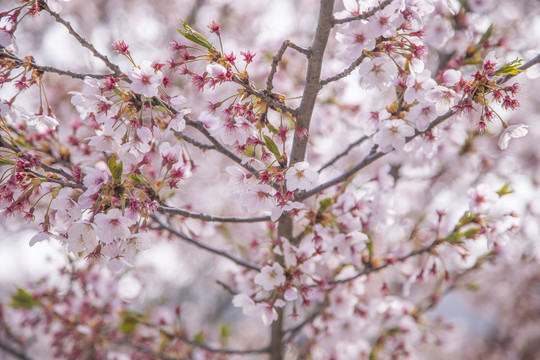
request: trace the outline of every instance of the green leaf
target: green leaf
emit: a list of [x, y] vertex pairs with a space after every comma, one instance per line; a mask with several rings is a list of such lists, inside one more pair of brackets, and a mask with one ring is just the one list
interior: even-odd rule
[[481, 228], [470, 228], [461, 233], [461, 235], [465, 238], [469, 239], [474, 237], [479, 233], [480, 229]]
[[132, 174], [130, 177], [131, 180], [137, 184], [141, 185], [145, 185], [147, 184], [141, 176], [136, 174]]
[[268, 136], [267, 135], [263, 135], [266, 145], [268, 149], [276, 158], [280, 163], [282, 161], [282, 157], [279, 151], [277, 146], [273, 140]]
[[481, 45], [487, 40], [491, 37], [493, 30], [493, 24], [491, 24], [481, 37], [479, 41], [478, 42], [479, 47]]
[[116, 167], [116, 159], [114, 154], [109, 158], [108, 163], [108, 167], [111, 173], [112, 174], [113, 174]]
[[10, 306], [14, 308], [30, 309], [38, 306], [42, 306], [42, 303], [34, 298], [30, 293], [23, 289], [18, 287], [16, 294], [12, 296]]
[[231, 331], [230, 327], [226, 324], [222, 324], [220, 328], [220, 334], [222, 339], [228, 338], [230, 335]]
[[516, 75], [524, 71], [524, 70], [517, 69], [522, 65], [522, 64], [524, 60], [522, 59], [517, 59], [504, 65], [493, 74], [498, 75], [504, 74], [511, 75]]
[[445, 237], [444, 241], [448, 242], [452, 244], [460, 245], [464, 242], [460, 239], [462, 236], [461, 232], [455, 231]]
[[325, 198], [319, 202], [319, 207], [320, 205], [318, 212], [320, 213], [324, 213], [331, 205], [332, 207], [333, 202], [331, 198]]
[[370, 259], [373, 255], [373, 245], [374, 245], [372, 237], [368, 235], [368, 237], [369, 241], [366, 243], [366, 247], [368, 251]]
[[113, 171], [112, 170], [113, 183], [115, 184], [119, 184], [121, 181], [121, 179], [123, 171], [123, 164], [121, 160], [119, 163], [117, 163]]
[[194, 338], [194, 341], [200, 343], [204, 342], [205, 338], [204, 333], [201, 331], [197, 333]]
[[0, 157], [0, 166], [11, 165], [13, 165], [14, 162], [10, 159], [6, 157]]
[[144, 322], [145, 318], [142, 314], [136, 312], [128, 311], [123, 311], [121, 314], [121, 318], [122, 322], [117, 328], [118, 331], [125, 333], [132, 333], [135, 329], [136, 325], [140, 324], [140, 323]]
[[187, 22], [182, 19], [179, 20], [183, 23], [183, 25], [185, 30], [176, 29], [181, 34], [187, 39], [191, 41], [208, 49], [212, 53], [216, 51], [213, 45], [209, 42], [205, 36], [198, 32], [192, 29], [187, 23]]
[[508, 194], [513, 193], [514, 191], [509, 189], [509, 183], [506, 183], [501, 189], [497, 191], [497, 195], [498, 193], [499, 197], [501, 197]]
[[464, 214], [460, 219], [458, 223], [457, 228], [460, 228], [464, 226], [473, 222], [476, 222], [477, 218], [478, 217], [469, 211], [468, 211], [464, 213]]

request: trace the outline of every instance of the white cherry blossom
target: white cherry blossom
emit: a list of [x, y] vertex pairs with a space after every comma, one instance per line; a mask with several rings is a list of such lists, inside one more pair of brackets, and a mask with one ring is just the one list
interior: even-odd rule
[[317, 183], [318, 179], [318, 173], [314, 169], [310, 168], [307, 162], [303, 161], [297, 163], [287, 171], [285, 178], [287, 182], [287, 188], [292, 191], [297, 190], [306, 190], [312, 187]]
[[518, 125], [511, 125], [506, 128], [501, 135], [499, 139], [498, 145], [501, 150], [505, 150], [508, 146], [509, 141], [513, 138], [518, 138], [526, 136], [528, 132], [528, 125], [520, 124]]
[[387, 152], [393, 149], [402, 149], [406, 142], [406, 138], [415, 134], [414, 129], [404, 121], [399, 119], [395, 119], [393, 120], [386, 120], [382, 125], [380, 129], [373, 137], [373, 143], [378, 144], [382, 152]]
[[491, 189], [489, 185], [485, 183], [481, 183], [475, 187], [468, 190], [469, 204], [470, 209], [473, 213], [486, 214], [495, 203], [497, 201], [498, 197], [497, 193]]
[[259, 285], [263, 287], [264, 290], [269, 291], [273, 290], [277, 286], [282, 285], [285, 281], [285, 277], [283, 268], [276, 262], [270, 266], [268, 265], [262, 268], [260, 273], [257, 274], [254, 278], [254, 282]]

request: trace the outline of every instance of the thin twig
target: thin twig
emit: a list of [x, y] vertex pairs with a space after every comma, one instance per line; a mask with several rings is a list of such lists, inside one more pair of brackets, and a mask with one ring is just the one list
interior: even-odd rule
[[62, 18], [59, 14], [52, 11], [47, 5], [44, 1], [40, 1], [40, 4], [44, 10], [54, 17], [55, 21], [63, 25], [74, 38], [84, 47], [91, 51], [93, 55], [103, 61], [108, 68], [112, 70], [116, 74], [120, 74], [122, 72], [118, 65], [111, 62], [106, 56], [102, 54], [90, 43], [74, 30], [70, 23]]
[[87, 77], [101, 79], [113, 76], [119, 76], [120, 73], [109, 74], [105, 74], [77, 73], [67, 70], [58, 69], [54, 67], [49, 66], [45, 66], [39, 65], [34, 62], [26, 62], [18, 57], [12, 54], [6, 52], [0, 49], [0, 58], [7, 58], [14, 61], [17, 65], [21, 66], [28, 65], [32, 68], [40, 72], [44, 72], [55, 73], [59, 75], [69, 76], [70, 77], [84, 80]]
[[441, 240], [434, 240], [431, 244], [425, 247], [414, 250], [407, 254], [391, 261], [389, 261], [379, 266], [373, 267], [368, 267], [354, 275], [343, 279], [329, 281], [328, 284], [331, 285], [349, 282], [358, 278], [365, 275], [382, 270], [383, 269], [398, 262], [402, 262], [414, 256], [430, 252], [437, 246], [444, 242]]
[[74, 188], [79, 189], [86, 190], [86, 186], [82, 184], [78, 183], [72, 183], [63, 181], [58, 179], [52, 178], [46, 176], [36, 172], [28, 168], [24, 169], [25, 173], [30, 173], [39, 178], [46, 180], [46, 181], [56, 183], [64, 187]]
[[366, 56], [364, 52], [360, 57], [355, 60], [351, 65], [340, 73], [331, 77], [328, 78], [321, 81], [321, 86], [327, 85], [327, 84], [341, 79], [351, 74], [363, 61], [367, 56]]
[[270, 94], [273, 88], [273, 79], [277, 71], [278, 66], [287, 48], [290, 47], [299, 52], [309, 57], [310, 52], [309, 50], [301, 47], [295, 44], [288, 40], [285, 40], [276, 54], [273, 58], [271, 66], [271, 70], [267, 78], [267, 93]]
[[259, 354], [264, 354], [269, 352], [269, 347], [262, 348], [258, 349], [244, 349], [246, 350], [239, 349], [217, 348], [201, 342], [194, 340], [192, 340], [184, 336], [180, 336], [181, 340], [192, 346], [198, 347], [205, 350], [213, 353], [226, 354], [244, 355]]
[[[21, 157], [29, 161], [32, 160], [29, 155], [21, 151], [21, 150], [18, 146], [10, 144], [4, 137], [0, 135], [0, 146], [11, 150], [18, 154]], [[46, 171], [60, 175], [69, 180], [74, 178], [64, 170], [55, 168], [47, 165], [40, 162], [40, 167]]]
[[368, 11], [356, 16], [347, 18], [339, 19], [334, 19], [333, 24], [335, 24], [333, 25], [346, 23], [358, 20], [365, 20], [372, 16], [378, 11], [379, 11], [383, 9], [391, 3], [392, 3], [392, 0], [385, 0], [384, 2]]
[[276, 100], [267, 94], [263, 92], [256, 90], [251, 84], [244, 81], [239, 78], [236, 75], [232, 77], [232, 81], [242, 86], [249, 95], [254, 95], [258, 97], [265, 102], [273, 107], [281, 110], [281, 111], [295, 115], [298, 113], [298, 109], [294, 109]]
[[163, 223], [158, 217], [154, 215], [149, 216], [163, 229], [193, 245], [210, 252], [215, 254], [226, 258], [234, 262], [239, 265], [255, 271], [260, 271], [260, 268], [249, 263], [243, 260], [237, 258], [222, 250], [216, 249], [200, 242]]
[[[211, 135], [202, 122], [193, 120], [186, 116], [184, 116], [187, 125], [193, 127], [203, 134], [208, 140], [214, 144], [215, 148], [214, 150], [219, 152], [226, 156], [238, 164], [258, 178], [258, 170], [246, 163], [244, 163], [242, 159], [229, 150], [216, 139]], [[278, 190], [280, 186], [274, 183], [269, 183], [273, 188]]]
[[296, 334], [297, 333], [306, 325], [312, 322], [321, 312], [326, 306], [326, 304], [320, 304], [310, 315], [303, 319], [303, 321], [291, 328], [284, 330], [284, 333], [287, 334], [285, 339], [284, 340], [285, 343], [292, 341], [292, 340]]
[[235, 217], [226, 217], [209, 215], [201, 213], [196, 213], [181, 209], [165, 206], [159, 206], [157, 209], [159, 212], [164, 213], [174, 214], [197, 219], [205, 221], [214, 222], [244, 223], [263, 222], [270, 221], [270, 216], [249, 217], [245, 218]]
[[351, 149], [359, 145], [369, 138], [367, 136], [363, 136], [357, 140], [349, 145], [345, 150], [333, 157], [333, 158], [323, 165], [321, 167], [318, 171], [319, 173], [323, 171], [326, 168], [330, 166], [336, 162], [338, 160], [348, 154]]

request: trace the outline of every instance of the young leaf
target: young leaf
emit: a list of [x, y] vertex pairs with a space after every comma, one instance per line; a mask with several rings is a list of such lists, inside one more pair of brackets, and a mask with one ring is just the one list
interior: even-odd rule
[[522, 64], [524, 60], [522, 59], [517, 59], [504, 65], [493, 74], [497, 75], [503, 74], [510, 75], [516, 75], [524, 71], [525, 70], [520, 70], [519, 68]]
[[119, 163], [117, 163], [113, 171], [112, 172], [113, 182], [114, 184], [118, 184], [121, 182], [121, 178], [123, 171], [123, 164], [121, 160]]
[[213, 53], [216, 51], [213, 45], [209, 42], [205, 36], [198, 32], [192, 29], [187, 23], [187, 22], [182, 19], [179, 20], [183, 23], [183, 25], [185, 30], [176, 29], [181, 34], [187, 39], [193, 42], [206, 48], [211, 52]]
[[18, 286], [16, 294], [12, 296], [12, 300], [10, 304], [11, 307], [16, 308], [30, 309], [42, 305], [40, 301], [36, 300], [31, 294]]
[[280, 163], [282, 160], [282, 156], [279, 151], [277, 146], [273, 140], [268, 136], [264, 135], [265, 142], [268, 149], [276, 158]]

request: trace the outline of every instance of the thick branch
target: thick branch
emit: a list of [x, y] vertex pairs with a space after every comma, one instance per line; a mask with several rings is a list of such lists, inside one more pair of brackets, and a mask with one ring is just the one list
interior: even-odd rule
[[[297, 122], [297, 128], [305, 129], [309, 130], [312, 116], [318, 93], [321, 88], [320, 77], [324, 55], [330, 32], [333, 26], [333, 16], [334, 0], [322, 0], [318, 21], [318, 24], [314, 39], [310, 49], [311, 56], [308, 59], [308, 65], [304, 90], [301, 103], [298, 109]], [[297, 129], [293, 142], [291, 156], [291, 165], [304, 160], [308, 141], [308, 137], [300, 135]]]
[[[330, 32], [333, 26], [332, 22], [333, 20], [334, 0], [321, 0], [316, 32], [311, 46], [309, 50], [308, 64], [303, 93], [302, 98], [297, 114], [297, 126], [292, 146], [291, 157], [291, 164], [303, 161], [305, 157], [308, 140], [308, 136], [301, 136], [299, 132], [302, 128], [309, 130], [312, 116], [318, 93], [321, 87], [320, 81], [320, 77], [324, 55]], [[272, 324], [270, 348], [271, 352], [270, 357], [271, 360], [281, 360], [283, 355], [283, 308], [278, 308], [278, 319]], [[278, 225], [278, 236], [292, 239], [293, 222], [290, 215], [286, 214], [280, 218]], [[284, 266], [284, 261], [282, 257], [277, 257], [276, 261]]]
[[261, 269], [243, 260], [237, 258], [222, 250], [216, 249], [202, 243], [190, 237], [167, 225], [162, 222], [158, 217], [154, 215], [149, 216], [163, 229], [191, 244], [196, 246], [202, 249], [228, 259], [234, 262], [239, 265], [252, 270], [259, 271]]
[[6, 343], [0, 342], [0, 349], [4, 351], [12, 356], [21, 360], [33, 360], [32, 358], [27, 355], [22, 351], [18, 350], [10, 345]]
[[176, 131], [174, 131], [175, 135], [179, 137], [185, 141], [203, 150], [216, 150], [216, 148], [214, 145], [206, 144], [200, 142], [186, 135], [182, 132]]

